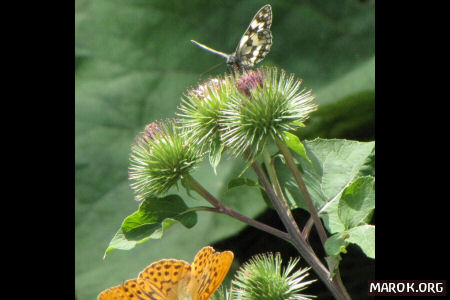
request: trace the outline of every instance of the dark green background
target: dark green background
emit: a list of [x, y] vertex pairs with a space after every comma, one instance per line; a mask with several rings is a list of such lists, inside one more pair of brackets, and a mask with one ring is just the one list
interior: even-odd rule
[[[201, 49], [189, 42], [194, 39], [223, 52], [232, 52], [256, 11], [265, 4], [270, 3], [273, 9], [273, 47], [261, 64], [278, 66], [302, 79], [304, 88], [312, 89], [321, 108], [311, 116], [308, 129], [298, 134], [302, 137], [347, 138], [362, 140], [373, 140], [374, 96], [374, 10], [374, 3], [370, 1], [191, 1], [161, 0], [157, 1], [77, 0], [75, 21], [76, 37], [75, 77], [76, 141], [76, 193], [75, 197], [76, 219], [76, 258], [76, 293], [79, 300], [94, 299], [100, 291], [134, 277], [148, 264], [158, 259], [172, 257], [190, 261], [201, 247], [221, 241], [216, 247], [236, 251], [236, 266], [252, 254], [264, 251], [288, 251], [288, 246], [281, 241], [246, 230], [237, 235], [245, 226], [227, 217], [204, 212], [198, 214], [198, 224], [190, 231], [178, 224], [171, 228], [161, 240], [152, 240], [129, 251], [115, 251], [102, 261], [104, 251], [125, 217], [138, 209], [127, 179], [129, 151], [135, 136], [150, 122], [159, 119], [173, 117], [182, 95], [185, 90], [210, 76], [226, 72], [225, 60]], [[249, 216], [259, 216], [268, 222], [277, 222], [276, 215], [266, 210], [258, 190], [241, 188], [227, 192], [226, 184], [241, 171], [242, 162], [225, 156], [216, 177], [206, 163], [192, 175], [222, 201]], [[373, 271], [354, 273], [363, 264], [373, 265], [371, 261], [360, 257], [353, 268], [342, 268], [344, 282], [355, 299], [366, 299], [363, 287], [367, 286], [367, 276], [373, 276]], [[189, 206], [205, 205], [205, 201], [189, 199], [182, 191], [181, 194]], [[201, 77], [202, 73], [218, 63], [222, 63], [220, 67]], [[343, 256], [344, 261], [352, 262], [351, 253]], [[324, 297], [318, 289], [320, 285], [313, 291]], [[297, 217], [302, 218], [302, 212], [296, 212]], [[354, 250], [358, 257], [360, 250]]]

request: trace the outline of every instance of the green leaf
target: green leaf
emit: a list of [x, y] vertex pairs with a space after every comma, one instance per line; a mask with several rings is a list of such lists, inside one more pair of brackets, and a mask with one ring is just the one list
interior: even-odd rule
[[305, 147], [304, 146], [301, 142], [299, 138], [295, 135], [288, 132], [284, 132], [284, 140], [289, 148], [296, 152], [298, 154], [309, 162], [311, 163], [311, 162], [306, 153]]
[[373, 149], [373, 150], [369, 156], [368, 157], [363, 167], [361, 168], [359, 176], [370, 176], [375, 177], [375, 149]]
[[112, 240], [104, 255], [115, 249], [128, 250], [133, 249], [136, 243], [141, 243], [151, 239], [160, 239], [163, 235], [165, 230], [178, 222], [189, 228], [193, 227], [197, 222], [197, 216], [195, 211], [190, 211], [182, 199], [177, 195], [170, 195], [163, 198], [151, 197], [144, 200], [141, 204], [138, 211], [127, 217], [123, 222], [121, 227]]
[[371, 225], [362, 225], [357, 227], [354, 227], [347, 231], [350, 237], [346, 240], [350, 243], [353, 243], [359, 246], [366, 255], [371, 258], [375, 259], [375, 226]]
[[[361, 168], [374, 147], [374, 142], [361, 142], [335, 139], [331, 140], [316, 139], [312, 141], [304, 141], [305, 148], [308, 156], [311, 159], [312, 165], [298, 156], [299, 168], [303, 174], [305, 183], [317, 209], [322, 209], [326, 205], [330, 205], [329, 201], [337, 202], [341, 192], [357, 178], [360, 167]], [[298, 190], [297, 186], [288, 168], [281, 163], [277, 163], [276, 166], [282, 186], [290, 191], [296, 201], [296, 206], [290, 208], [295, 208], [299, 207], [307, 209], [303, 196]]]
[[[361, 142], [335, 139], [331, 140], [316, 139], [312, 141], [304, 141], [306, 152], [311, 161], [311, 164], [302, 157], [296, 156], [299, 163], [298, 167], [302, 174], [309, 193], [315, 206], [324, 222], [325, 226], [330, 233], [343, 232], [346, 228], [338, 215], [338, 205], [341, 195], [346, 188], [359, 178], [361, 169], [366, 166], [368, 157], [373, 153], [375, 142]], [[285, 193], [289, 205], [291, 209], [300, 208], [308, 210], [303, 193], [301, 193], [288, 167], [277, 160], [276, 168], [280, 183]], [[368, 200], [372, 199], [370, 195], [367, 195]], [[360, 197], [367, 197], [361, 194]]]
[[104, 254], [103, 259], [105, 259], [108, 254], [114, 250], [118, 249], [123, 250], [129, 250], [133, 249], [136, 245], [137, 244], [142, 243], [146, 241], [152, 237], [145, 238], [141, 240], [137, 241], [133, 240], [130, 240], [126, 238], [124, 233], [123, 232], [120, 228], [113, 238], [110, 243]]
[[368, 176], [359, 178], [344, 190], [338, 204], [338, 214], [343, 226], [347, 229], [369, 223], [375, 207], [375, 181], [373, 177]]
[[219, 136], [216, 136], [213, 140], [210, 145], [209, 158], [210, 163], [213, 169], [215, 174], [217, 174], [216, 169], [221, 159], [222, 153], [224, 149], [224, 145], [221, 143], [220, 138]]
[[375, 226], [364, 224], [366, 225], [357, 226], [343, 232], [334, 234], [328, 238], [325, 244], [325, 248], [327, 252], [330, 256], [336, 256], [341, 254], [339, 253], [347, 253], [347, 247], [349, 243], [358, 245], [367, 256], [371, 258], [375, 259]]
[[340, 255], [332, 255], [334, 256], [329, 256], [325, 257], [325, 261], [326, 260], [330, 271], [329, 278], [331, 278], [335, 276], [336, 272], [337, 269], [338, 271], [339, 264], [342, 259]]
[[341, 233], [338, 233], [333, 235], [328, 238], [325, 244], [325, 248], [328, 255], [335, 256], [340, 254], [341, 253], [347, 253], [346, 248], [348, 242], [343, 238]]

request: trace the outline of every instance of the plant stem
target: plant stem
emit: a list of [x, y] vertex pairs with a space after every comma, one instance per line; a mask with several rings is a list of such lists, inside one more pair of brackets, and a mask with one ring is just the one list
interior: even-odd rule
[[[277, 137], [275, 137], [275, 141], [283, 156], [288, 166], [292, 173], [299, 188], [303, 194], [306, 200], [309, 210], [311, 216], [322, 243], [323, 247], [325, 247], [325, 243], [327, 239], [327, 235], [322, 223], [317, 212], [302, 177], [299, 171], [297, 166], [294, 161], [291, 153], [286, 144]], [[343, 297], [338, 299], [351, 299], [341, 279], [339, 269], [335, 269], [335, 276], [331, 277], [332, 286], [338, 288], [339, 295]]]
[[318, 214], [312, 201], [308, 191], [300, 173], [286, 144], [277, 137], [275, 137], [275, 141], [283, 156], [288, 166], [291, 171], [298, 186], [300, 190], [303, 194], [305, 198], [307, 205], [315, 226], [318, 233], [323, 246], [324, 246], [327, 239], [327, 235], [325, 230], [321, 222]]
[[305, 225], [303, 229], [302, 234], [306, 240], [308, 240], [309, 234], [314, 223], [312, 218], [310, 217]]
[[218, 200], [211, 194], [198, 182], [191, 176], [187, 175], [185, 179], [189, 182], [190, 185], [197, 193], [214, 206], [215, 207], [198, 207], [202, 210], [215, 212], [222, 213], [228, 215], [245, 223], [251, 226], [283, 239], [292, 244], [291, 236], [287, 233], [265, 224], [253, 219], [247, 217], [239, 213], [228, 207]]
[[288, 205], [279, 183], [275, 168], [274, 167], [269, 153], [264, 149], [263, 154], [264, 161], [270, 181], [274, 189], [276, 196], [282, 201], [279, 201], [282, 209], [289, 219], [293, 229], [297, 235], [301, 235], [301, 232], [296, 222]]
[[252, 167], [257, 175], [261, 184], [262, 184], [275, 209], [280, 217], [290, 236], [292, 243], [297, 250], [308, 263], [320, 278], [321, 280], [327, 287], [336, 299], [343, 300], [347, 300], [351, 299], [344, 286], [335, 278], [331, 279], [329, 277], [330, 273], [318, 258], [302, 236], [303, 235], [297, 233], [296, 225], [293, 225], [285, 210], [281, 204], [282, 200], [278, 199], [273, 189], [262, 170], [256, 162], [252, 162]]

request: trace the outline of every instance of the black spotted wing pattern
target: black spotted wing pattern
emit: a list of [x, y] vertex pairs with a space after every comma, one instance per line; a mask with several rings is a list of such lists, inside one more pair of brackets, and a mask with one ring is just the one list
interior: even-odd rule
[[260, 9], [253, 18], [241, 39], [234, 53], [228, 54], [215, 50], [207, 46], [192, 40], [190, 41], [202, 48], [221, 56], [227, 59], [227, 64], [238, 69], [247, 69], [251, 68], [265, 57], [270, 50], [272, 43], [272, 34], [270, 30], [272, 23], [272, 7], [268, 4]]
[[246, 31], [242, 37], [236, 50], [232, 55], [236, 56], [236, 60], [238, 67], [247, 68], [252, 67], [263, 59], [270, 50], [272, 43], [272, 35], [270, 29], [272, 22], [272, 11], [270, 5], [266, 5], [257, 12]]

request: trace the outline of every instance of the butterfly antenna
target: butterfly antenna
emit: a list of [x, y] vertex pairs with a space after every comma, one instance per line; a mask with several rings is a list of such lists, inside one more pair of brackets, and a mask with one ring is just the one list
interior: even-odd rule
[[207, 73], [208, 73], [215, 69], [224, 63], [219, 63], [215, 65], [210, 68], [201, 74], [200, 73], [200, 77], [201, 77]]
[[215, 50], [207, 46], [193, 40], [191, 40], [191, 42], [204, 49], [211, 52], [223, 57], [227, 59], [228, 59], [229, 55], [225, 53]]

